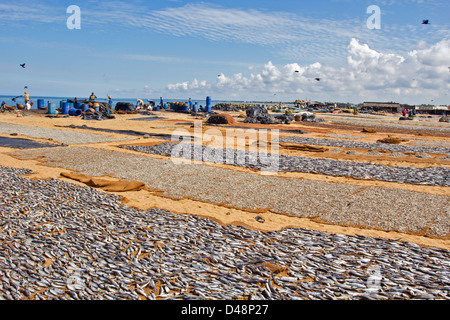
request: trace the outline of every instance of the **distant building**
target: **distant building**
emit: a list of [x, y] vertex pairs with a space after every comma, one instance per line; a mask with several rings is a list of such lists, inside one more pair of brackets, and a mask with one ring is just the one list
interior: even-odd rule
[[310, 101], [308, 104], [309, 107], [320, 107], [321, 105], [322, 104], [318, 101]]
[[399, 103], [387, 102], [364, 102], [362, 108], [362, 110], [369, 110], [377, 112], [379, 111], [383, 111], [395, 113], [401, 112], [401, 107]]
[[450, 114], [450, 107], [444, 106], [421, 105], [416, 105], [415, 108], [415, 109], [418, 113], [427, 114], [447, 115]]

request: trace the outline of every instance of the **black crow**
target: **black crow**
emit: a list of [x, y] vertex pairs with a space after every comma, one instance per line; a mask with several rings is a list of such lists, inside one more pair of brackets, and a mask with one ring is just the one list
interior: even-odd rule
[[315, 78], [316, 81], [320, 81], [320, 78]]
[[24, 63], [19, 65], [23, 68], [25, 68], [25, 65], [27, 64]]
[[422, 24], [429, 24], [429, 20], [423, 20]]

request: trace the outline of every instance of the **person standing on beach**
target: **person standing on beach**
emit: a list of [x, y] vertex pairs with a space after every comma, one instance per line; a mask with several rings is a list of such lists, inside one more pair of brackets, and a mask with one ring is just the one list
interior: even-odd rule
[[25, 104], [26, 106], [28, 102], [29, 104], [30, 99], [30, 95], [26, 92], [24, 92], [24, 98]]
[[95, 95], [93, 91], [89, 99], [91, 101], [89, 102], [94, 102], [94, 100], [98, 97], [96, 96]]
[[112, 100], [111, 96], [108, 96], [108, 103], [110, 106], [111, 109], [112, 107]]

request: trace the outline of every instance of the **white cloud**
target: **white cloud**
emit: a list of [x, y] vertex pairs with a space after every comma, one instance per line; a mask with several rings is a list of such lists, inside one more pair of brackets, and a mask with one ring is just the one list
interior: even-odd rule
[[415, 50], [409, 54], [416, 58], [419, 62], [425, 65], [432, 66], [439, 66], [447, 64], [450, 66], [450, 39], [440, 42], [439, 43], [429, 48], [420, 50]]
[[[449, 92], [450, 88], [449, 57], [450, 39], [445, 39], [428, 48], [414, 50], [403, 56], [396, 54], [380, 52], [370, 48], [367, 44], [361, 44], [357, 39], [352, 39], [348, 46], [348, 59], [345, 65], [338, 67], [317, 63], [302, 66], [296, 63], [287, 64], [281, 67], [277, 67], [270, 61], [259, 71], [252, 67], [248, 76], [239, 73], [229, 76], [221, 73], [214, 84], [196, 80], [171, 85], [167, 86], [171, 93], [184, 93], [188, 92], [192, 95], [214, 94], [224, 99], [238, 92], [240, 96], [273, 98], [281, 96], [295, 98], [302, 98], [315, 96], [321, 100], [338, 100], [352, 97], [357, 102], [370, 99], [391, 100], [407, 103], [415, 103], [430, 102], [426, 99], [440, 98], [444, 100], [444, 94]], [[446, 96], [447, 105], [450, 97]], [[320, 78], [319, 82], [314, 78]]]
[[33, 3], [29, 5], [22, 3], [18, 3], [10, 4], [0, 3], [0, 24], [4, 23], [4, 24], [16, 21], [22, 23], [25, 21], [36, 21], [46, 23], [62, 22], [66, 20], [68, 15], [65, 15], [65, 10], [61, 9], [62, 15], [58, 15], [58, 9], [54, 7], [42, 4], [43, 3]]
[[[311, 58], [334, 59], [345, 57], [345, 47], [352, 38], [364, 39], [369, 45], [394, 52], [405, 53], [404, 48], [410, 48], [422, 40], [436, 41], [448, 35], [448, 25], [428, 25], [424, 28], [416, 24], [408, 25], [382, 24], [381, 30], [370, 30], [365, 26], [368, 16], [364, 10], [353, 18], [331, 19], [324, 17], [311, 18], [306, 15], [283, 11], [269, 11], [253, 9], [231, 8], [200, 2], [157, 10], [147, 9], [149, 5], [141, 2], [137, 4], [121, 1], [102, 2], [90, 2], [89, 5], [81, 6], [82, 25], [98, 26], [103, 31], [127, 28], [145, 30], [178, 37], [192, 37], [210, 41], [252, 44], [268, 48], [275, 54], [281, 57], [298, 60]], [[7, 23], [11, 21], [22, 21], [53, 22], [62, 23], [68, 18], [64, 7], [51, 7], [28, 1], [20, 1], [12, 5], [0, 3], [0, 23]]]

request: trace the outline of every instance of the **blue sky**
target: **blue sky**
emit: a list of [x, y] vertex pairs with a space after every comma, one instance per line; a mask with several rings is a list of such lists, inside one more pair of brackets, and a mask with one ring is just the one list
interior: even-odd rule
[[[93, 90], [98, 97], [146, 98], [203, 99], [208, 95], [217, 100], [262, 100], [287, 101], [305, 98], [322, 101], [360, 102], [372, 100], [418, 103], [450, 104], [450, 5], [448, 0], [376, 0], [260, 1], [184, 1], [180, 0], [164, 1], [0, 1], [0, 94], [21, 94], [25, 84], [32, 96], [70, 96], [87, 97]], [[77, 5], [81, 11], [81, 29], [68, 29], [66, 23], [71, 14], [65, 11], [70, 5]], [[380, 7], [380, 29], [369, 29], [366, 22], [372, 14], [366, 11], [371, 4]], [[422, 25], [423, 19], [429, 19], [430, 24]], [[18, 64], [26, 62], [26, 69], [21, 68]]]

